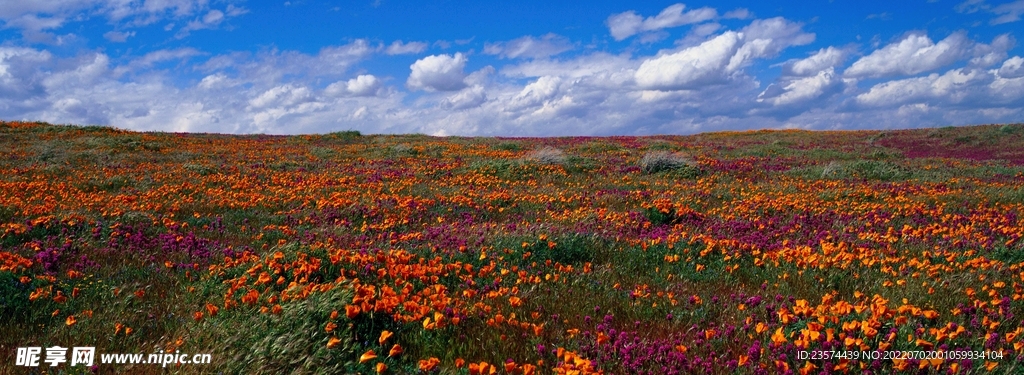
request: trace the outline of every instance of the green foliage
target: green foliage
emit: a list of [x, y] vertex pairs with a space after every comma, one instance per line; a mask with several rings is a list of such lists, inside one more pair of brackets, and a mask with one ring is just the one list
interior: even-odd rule
[[651, 224], [656, 226], [667, 225], [674, 223], [678, 219], [676, 214], [673, 209], [667, 213], [663, 212], [658, 209], [654, 207], [644, 209], [644, 214], [645, 216]]
[[[215, 317], [204, 320], [203, 332], [216, 342], [221, 343], [217, 351], [224, 356], [222, 362], [229, 373], [289, 374], [331, 374], [352, 373], [358, 355], [349, 326], [342, 312], [334, 332], [328, 334], [324, 328], [330, 320], [330, 313], [342, 307], [352, 299], [352, 292], [348, 288], [337, 286], [328, 292], [311, 294], [308, 299], [284, 303], [280, 314], [262, 314], [244, 310], [223, 312]], [[334, 348], [327, 348], [328, 341], [333, 335], [342, 341]]]
[[356, 142], [361, 140], [363, 136], [359, 131], [355, 130], [347, 130], [345, 131], [333, 132], [323, 135], [323, 139], [334, 141], [338, 141], [344, 143], [351, 143]]
[[86, 192], [95, 192], [99, 191], [114, 192], [119, 191], [125, 188], [134, 186], [135, 181], [130, 176], [122, 175], [116, 175], [109, 177], [99, 177], [90, 179], [79, 184], [80, 189]]
[[865, 160], [853, 162], [847, 168], [852, 172], [854, 176], [871, 180], [877, 180], [890, 181], [902, 179], [909, 175], [909, 171], [905, 168], [897, 164], [883, 161]]
[[562, 165], [566, 172], [571, 173], [582, 173], [592, 171], [598, 168], [598, 162], [594, 159], [575, 156], [569, 156]]
[[494, 147], [495, 149], [505, 151], [522, 151], [522, 145], [517, 142], [508, 141], [507, 141], [496, 144]]
[[35, 307], [29, 299], [30, 294], [33, 290], [31, 284], [24, 284], [19, 281], [19, 277], [13, 273], [8, 271], [0, 271], [0, 321], [5, 325], [13, 324], [27, 321]]
[[671, 153], [664, 151], [655, 151], [646, 153], [639, 162], [640, 169], [645, 173], [652, 174], [666, 172], [670, 172], [684, 178], [694, 178], [703, 174], [703, 171], [693, 158], [681, 153]]
[[18, 212], [17, 208], [4, 205], [0, 205], [0, 223], [12, 222], [16, 216]]
[[217, 172], [217, 169], [213, 167], [201, 164], [187, 163], [182, 166], [186, 170], [199, 175], [204, 176], [213, 174]]
[[839, 161], [833, 160], [823, 166], [806, 167], [791, 169], [787, 174], [808, 179], [860, 179], [886, 181], [896, 181], [909, 179], [915, 176], [912, 170], [904, 166], [886, 160], [867, 160]]
[[532, 252], [532, 256], [527, 260], [542, 262], [549, 260], [563, 264], [569, 264], [576, 265], [594, 261], [596, 252], [600, 249], [605, 248], [609, 245], [603, 240], [598, 237], [591, 235], [575, 233], [553, 237], [549, 241], [554, 243], [554, 247], [549, 246], [549, 242], [537, 241], [529, 246], [524, 251]]
[[678, 147], [677, 147], [670, 142], [665, 140], [659, 139], [650, 140], [647, 146], [647, 150], [650, 152], [657, 151], [678, 151]]
[[1019, 134], [1024, 133], [1024, 124], [1017, 123], [1019, 124], [1009, 124], [1003, 125], [998, 128], [999, 132], [1005, 134]]
[[337, 153], [334, 149], [326, 147], [312, 147], [309, 152], [314, 156], [321, 159], [330, 159], [336, 157]]
[[473, 171], [477, 173], [507, 179], [518, 178], [522, 176], [525, 171], [521, 162], [516, 160], [500, 159], [485, 159], [472, 162], [468, 167]]
[[1019, 244], [1016, 246], [1008, 246], [1004, 244], [996, 245], [988, 256], [992, 258], [1003, 262], [1009, 265], [1024, 263], [1024, 249]]

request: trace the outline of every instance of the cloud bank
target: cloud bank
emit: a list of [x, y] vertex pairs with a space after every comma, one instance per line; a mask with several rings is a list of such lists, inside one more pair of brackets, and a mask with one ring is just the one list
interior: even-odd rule
[[[627, 47], [619, 49], [556, 34], [526, 35], [508, 40], [457, 44], [423, 41], [357, 39], [307, 52], [271, 48], [255, 52], [211, 52], [196, 48], [167, 48], [136, 55], [87, 49], [62, 55], [37, 46], [0, 45], [0, 118], [83, 124], [105, 124], [139, 130], [293, 134], [355, 129], [370, 133], [420, 133], [438, 135], [594, 135], [683, 133], [754, 128], [846, 129], [908, 127], [1020, 121], [1024, 116], [1024, 58], [1012, 53], [1016, 40], [1010, 32], [987, 41], [975, 40], [965, 30], [939, 34], [913, 30], [873, 49], [856, 43], [823, 46], [804, 23], [781, 17], [756, 18], [747, 10], [720, 11], [675, 4], [647, 17], [630, 10], [608, 16], [606, 24], [610, 43], [681, 28], [672, 47], [653, 52]], [[220, 27], [245, 11], [233, 4], [181, 0], [174, 2], [50, 1], [5, 3], [0, 10], [5, 27], [41, 33], [67, 23], [77, 12], [116, 21], [104, 39], [121, 44], [136, 37], [131, 25], [174, 20], [173, 34], [184, 38], [199, 29]], [[376, 62], [402, 59], [400, 75], [375, 69]], [[1014, 15], [1012, 6], [977, 9], [1001, 17]]]

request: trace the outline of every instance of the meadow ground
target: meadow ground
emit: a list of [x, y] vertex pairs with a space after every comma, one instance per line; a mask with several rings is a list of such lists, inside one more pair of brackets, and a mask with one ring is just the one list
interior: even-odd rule
[[[486, 138], [368, 135], [351, 132], [298, 136], [138, 133], [104, 128], [0, 121], [0, 373], [278, 373], [613, 374], [1024, 373], [1024, 239], [1024, 124], [911, 130], [842, 132], [762, 131], [654, 137]], [[45, 350], [37, 367], [14, 366], [18, 348], [95, 346], [95, 366], [48, 365]], [[211, 354], [209, 364], [100, 364], [103, 353], [162, 353]]]

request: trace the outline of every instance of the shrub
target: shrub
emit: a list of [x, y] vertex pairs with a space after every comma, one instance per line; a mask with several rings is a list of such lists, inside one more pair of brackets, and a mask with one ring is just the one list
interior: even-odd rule
[[495, 145], [495, 149], [499, 150], [508, 151], [520, 151], [523, 147], [517, 142], [502, 142]]
[[1006, 124], [999, 127], [999, 131], [1004, 134], [1013, 134], [1021, 132], [1024, 128], [1024, 124]]
[[204, 176], [213, 174], [217, 172], [217, 169], [213, 167], [200, 164], [187, 163], [183, 165], [184, 169], [193, 173]]
[[646, 153], [639, 162], [640, 169], [646, 173], [656, 173], [668, 171], [676, 171], [691, 172], [687, 174], [699, 174], [701, 171], [696, 161], [688, 155], [679, 152], [673, 153], [665, 151], [652, 151]]
[[359, 140], [363, 136], [360, 132], [356, 130], [345, 130], [347, 131], [332, 132], [324, 135], [323, 137], [324, 139], [335, 140], [345, 142], [350, 142]]
[[568, 159], [564, 152], [556, 148], [550, 147], [544, 147], [533, 151], [526, 155], [525, 159], [534, 161], [543, 164], [553, 165], [558, 164], [562, 164]]

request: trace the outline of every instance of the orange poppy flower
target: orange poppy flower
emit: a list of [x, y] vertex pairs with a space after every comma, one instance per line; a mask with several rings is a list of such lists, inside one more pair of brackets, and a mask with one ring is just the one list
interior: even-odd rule
[[402, 347], [398, 344], [394, 344], [390, 350], [388, 355], [389, 357], [393, 357], [399, 355], [404, 351]]
[[418, 361], [418, 369], [424, 372], [428, 372], [432, 371], [439, 365], [440, 361], [437, 357], [431, 357], [431, 358], [423, 360]]
[[372, 360], [377, 358], [377, 356], [373, 350], [371, 349], [366, 352], [360, 356], [359, 361], [360, 363], [364, 363]]
[[393, 334], [393, 332], [387, 330], [383, 330], [380, 334], [378, 341], [380, 345], [384, 345], [384, 344]]

